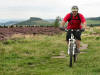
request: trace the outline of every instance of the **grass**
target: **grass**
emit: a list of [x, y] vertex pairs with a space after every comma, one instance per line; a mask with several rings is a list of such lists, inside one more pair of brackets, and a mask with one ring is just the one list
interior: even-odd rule
[[[69, 57], [66, 52], [67, 49], [65, 39], [65, 33], [52, 36], [42, 35], [37, 35], [33, 37], [28, 37], [24, 38], [24, 37], [11, 40], [11, 39], [1, 42], [0, 43], [0, 75], [100, 75], [100, 41], [100, 37], [98, 36], [92, 36], [88, 33], [90, 32], [88, 31], [85, 33], [83, 34], [89, 34], [87, 35], [89, 36], [85, 35], [82, 36], [83, 42], [88, 44], [89, 45], [87, 50], [83, 50], [88, 52], [84, 54], [80, 54], [77, 62], [75, 63], [74, 64], [72, 68], [69, 67]], [[62, 50], [63, 52], [64, 50], [65, 55], [66, 53], [66, 58], [50, 58], [53, 56], [58, 56]], [[97, 31], [100, 29], [96, 30]]]

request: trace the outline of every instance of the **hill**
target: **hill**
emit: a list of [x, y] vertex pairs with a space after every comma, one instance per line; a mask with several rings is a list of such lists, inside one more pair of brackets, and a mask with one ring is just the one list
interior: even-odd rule
[[19, 23], [21, 21], [7, 21], [9, 22], [1, 23], [0, 24], [1, 26], [5, 25], [6, 26], [13, 25]]
[[94, 26], [100, 26], [100, 17], [92, 17], [90, 18], [86, 18], [87, 22], [87, 24], [88, 26], [92, 24]]
[[90, 17], [92, 18], [87, 18], [87, 20], [100, 20], [100, 17]]
[[16, 24], [25, 20], [26, 19], [0, 19], [0, 26], [5, 26], [3, 25], [7, 26]]
[[88, 26], [92, 24], [94, 26], [100, 26], [100, 20], [87, 20], [87, 24]]
[[19, 23], [14, 25], [34, 25], [47, 26], [53, 24], [49, 22], [40, 18], [34, 17], [29, 17], [31, 18], [27, 20]]

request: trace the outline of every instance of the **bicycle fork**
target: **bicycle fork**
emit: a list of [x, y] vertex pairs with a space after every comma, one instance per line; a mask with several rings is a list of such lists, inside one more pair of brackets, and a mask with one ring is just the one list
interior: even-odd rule
[[70, 55], [70, 44], [72, 43], [73, 44], [72, 55], [75, 55], [76, 44], [75, 43], [75, 39], [71, 40], [72, 39], [69, 39], [68, 50], [68, 55]]

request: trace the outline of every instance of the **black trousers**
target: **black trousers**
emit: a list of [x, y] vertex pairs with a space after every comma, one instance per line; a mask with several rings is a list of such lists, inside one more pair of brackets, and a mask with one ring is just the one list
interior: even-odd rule
[[81, 40], [81, 32], [79, 31], [68, 31], [66, 35], [66, 39], [68, 42], [71, 37], [71, 32], [73, 34], [75, 39], [78, 40], [82, 41]]

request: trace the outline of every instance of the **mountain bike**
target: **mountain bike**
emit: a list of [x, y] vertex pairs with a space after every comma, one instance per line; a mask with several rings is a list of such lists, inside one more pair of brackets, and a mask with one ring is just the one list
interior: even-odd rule
[[77, 29], [68, 29], [70, 30], [65, 29], [66, 32], [70, 31], [71, 33], [71, 38], [69, 39], [68, 50], [68, 54], [70, 57], [70, 61], [69, 66], [72, 67], [73, 61], [76, 62], [78, 53], [78, 47], [77, 49], [76, 39], [73, 34], [74, 31], [79, 32], [83, 32], [83, 30]]

